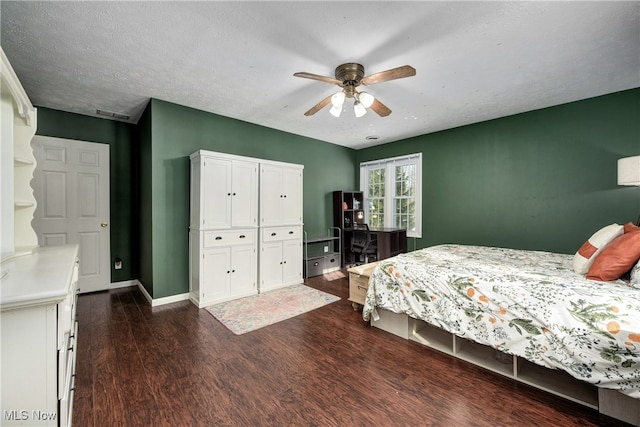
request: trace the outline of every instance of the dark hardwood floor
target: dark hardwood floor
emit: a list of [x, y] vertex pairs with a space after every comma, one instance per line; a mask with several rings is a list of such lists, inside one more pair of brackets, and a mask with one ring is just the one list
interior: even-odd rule
[[347, 279], [339, 272], [328, 278], [318, 277], [306, 281], [309, 286], [340, 296], [341, 300], [295, 318], [239, 336], [234, 335], [206, 311], [186, 301], [152, 308], [136, 287], [80, 296], [78, 306], [79, 326], [76, 385], [73, 418], [74, 426], [405, 426], [618, 426], [625, 425], [592, 410], [527, 386], [371, 327], [361, 319], [361, 312], [354, 312], [349, 301]]

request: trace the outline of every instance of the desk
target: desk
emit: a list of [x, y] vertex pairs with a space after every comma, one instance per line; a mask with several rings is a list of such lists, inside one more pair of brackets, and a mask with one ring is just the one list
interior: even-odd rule
[[[407, 252], [407, 237], [405, 229], [393, 228], [371, 228], [372, 239], [376, 240], [377, 244], [377, 252], [376, 256], [378, 260], [389, 258], [399, 254]], [[355, 264], [356, 258], [350, 249], [351, 243], [352, 229], [344, 228], [343, 251], [343, 257], [342, 268]]]
[[369, 230], [374, 234], [377, 241], [377, 261], [395, 256], [401, 253], [407, 253], [407, 235], [405, 229], [391, 228], [373, 228]]

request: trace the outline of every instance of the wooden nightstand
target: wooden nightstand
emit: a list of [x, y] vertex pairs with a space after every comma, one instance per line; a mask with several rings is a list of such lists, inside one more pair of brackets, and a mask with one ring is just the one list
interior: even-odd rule
[[349, 275], [349, 296], [348, 300], [352, 302], [353, 311], [357, 310], [359, 305], [364, 306], [366, 295], [368, 289], [370, 276], [378, 263], [377, 261], [372, 263], [366, 264], [354, 267], [348, 269]]

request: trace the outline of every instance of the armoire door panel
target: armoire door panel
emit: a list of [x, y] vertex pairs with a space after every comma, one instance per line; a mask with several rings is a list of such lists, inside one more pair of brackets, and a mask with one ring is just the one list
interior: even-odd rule
[[282, 215], [283, 224], [301, 224], [302, 222], [302, 171], [298, 169], [283, 168], [283, 180], [282, 184], [284, 197], [283, 196]]
[[231, 270], [231, 252], [229, 248], [217, 248], [204, 251], [202, 261], [203, 269], [202, 286], [199, 288], [201, 293], [200, 298], [201, 301], [213, 301], [222, 299], [228, 296], [230, 290]]
[[260, 214], [261, 220], [260, 225], [266, 226], [275, 225], [280, 225], [282, 220], [281, 217], [282, 202], [284, 195], [282, 189], [282, 168], [262, 164], [260, 178]]
[[257, 290], [256, 285], [256, 278], [257, 274], [256, 269], [256, 253], [255, 246], [237, 246], [232, 248], [232, 257], [231, 295], [245, 296], [252, 293]]
[[228, 228], [231, 224], [231, 161], [207, 158], [205, 158], [201, 173], [203, 174], [200, 185], [201, 185], [202, 222], [201, 227], [206, 229], [217, 228]]
[[283, 262], [282, 281], [285, 283], [293, 282], [302, 279], [302, 246], [300, 240], [288, 240], [283, 242], [282, 252], [283, 250]]
[[231, 225], [234, 227], [253, 227], [257, 226], [258, 199], [258, 167], [257, 163], [240, 161], [233, 161], [232, 174], [232, 196]]

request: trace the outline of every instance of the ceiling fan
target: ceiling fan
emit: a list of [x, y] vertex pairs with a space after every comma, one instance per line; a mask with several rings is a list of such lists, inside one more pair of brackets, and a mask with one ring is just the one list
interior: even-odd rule
[[345, 63], [335, 68], [335, 78], [304, 72], [296, 72], [293, 76], [316, 80], [336, 85], [342, 88], [341, 91], [327, 97], [305, 112], [305, 116], [311, 116], [326, 106], [331, 102], [332, 106], [330, 113], [336, 117], [340, 116], [346, 98], [354, 98], [354, 111], [357, 118], [365, 115], [368, 107], [382, 117], [388, 116], [391, 112], [389, 108], [367, 92], [361, 92], [356, 89], [361, 85], [366, 86], [392, 80], [413, 76], [417, 73], [413, 67], [406, 65], [366, 76], [364, 76], [364, 66], [357, 63]]

